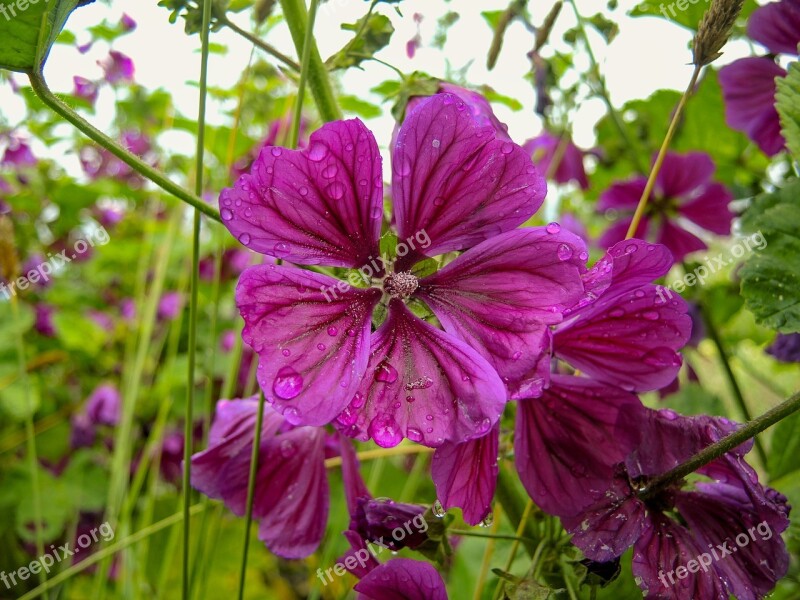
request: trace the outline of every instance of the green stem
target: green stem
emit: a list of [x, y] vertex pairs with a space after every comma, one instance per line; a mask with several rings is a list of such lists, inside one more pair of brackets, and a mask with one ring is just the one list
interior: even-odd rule
[[[501, 464], [498, 475], [496, 492], [496, 496], [513, 527], [518, 530], [520, 524], [523, 520], [527, 503], [527, 499], [521, 497], [517, 490], [513, 477], [509, 473]], [[525, 536], [519, 538], [525, 546], [528, 553], [532, 556], [536, 549], [536, 542], [537, 536], [531, 525], [529, 520], [524, 527]]]
[[259, 395], [258, 410], [251, 456], [250, 470], [249, 474], [246, 505], [244, 547], [239, 582], [239, 600], [243, 600], [245, 587], [246, 571], [252, 520], [252, 514], [259, 455], [265, 398], [262, 391]]
[[[194, 433], [194, 409], [197, 334], [200, 236], [201, 220], [199, 211], [195, 209], [193, 221], [192, 250], [192, 265], [190, 291], [187, 388], [185, 412], [184, 433], [183, 498], [183, 512], [184, 516], [183, 529], [182, 594], [183, 600], [189, 600], [191, 596], [190, 539], [191, 477], [191, 461]], [[204, 0], [201, 36], [201, 63], [195, 174], [195, 193], [200, 197], [203, 189], [204, 153], [210, 27], [212, 0]]]
[[[752, 421], [752, 416], [745, 400], [740, 386], [731, 366], [728, 354], [724, 346], [720, 335], [708, 311], [704, 306], [700, 305], [699, 307], [710, 338], [715, 345], [728, 380], [736, 403], [745, 420]], [[762, 465], [766, 466], [767, 462], [767, 456], [764, 448], [759, 439], [754, 439], [755, 450]]]
[[[309, 61], [307, 68], [309, 68], [308, 83], [321, 118], [326, 122], [342, 119], [342, 114], [336, 102], [328, 73], [313, 37], [311, 37]], [[292, 36], [298, 55], [303, 56], [308, 22], [308, 16], [305, 6], [304, 0], [280, 0], [281, 6]]]
[[523, 542], [531, 542], [534, 541], [530, 538], [521, 537], [513, 535], [485, 533], [477, 531], [466, 530], [448, 529], [448, 534], [457, 536], [482, 538], [507, 540]]
[[215, 20], [249, 41], [255, 46], [272, 56], [294, 71], [299, 72], [301, 69], [300, 65], [292, 59], [275, 48], [260, 39], [255, 35], [243, 29], [231, 21], [226, 17], [219, 17]]
[[[110, 546], [101, 549], [87, 557], [80, 562], [69, 567], [52, 578], [22, 596], [18, 600], [32, 600], [40, 596], [56, 586], [120, 551], [183, 520], [185, 514], [181, 512], [172, 515], [146, 528], [141, 530]], [[196, 505], [189, 511], [193, 516], [203, 509], [203, 505]]]
[[702, 66], [696, 66], [691, 77], [690, 82], [681, 98], [677, 107], [674, 112], [667, 132], [661, 146], [655, 162], [651, 170], [645, 187], [627, 232], [626, 239], [634, 237], [644, 213], [671, 142], [681, 118], [685, 106], [689, 98], [693, 92], [702, 69]]
[[294, 115], [289, 143], [290, 148], [296, 148], [299, 140], [299, 132], [301, 123], [305, 90], [308, 79], [310, 68], [311, 47], [314, 41], [313, 32], [318, 4], [318, 0], [311, 0], [308, 16], [308, 23], [306, 28], [302, 54], [302, 65], [298, 87], [297, 96], [294, 109]]
[[652, 498], [664, 489], [745, 442], [775, 424], [791, 415], [800, 409], [800, 392], [797, 392], [784, 402], [744, 425], [733, 433], [706, 448], [686, 461], [660, 476], [653, 478], [644, 488], [640, 489], [638, 494], [640, 498], [645, 499]]
[[180, 200], [192, 206], [211, 219], [221, 222], [219, 213], [197, 196], [168, 179], [164, 174], [146, 163], [142, 159], [128, 151], [111, 138], [96, 128], [60, 100], [49, 88], [42, 74], [38, 72], [29, 72], [28, 74], [33, 90], [43, 103], [99, 145], [110, 152], [137, 172]]

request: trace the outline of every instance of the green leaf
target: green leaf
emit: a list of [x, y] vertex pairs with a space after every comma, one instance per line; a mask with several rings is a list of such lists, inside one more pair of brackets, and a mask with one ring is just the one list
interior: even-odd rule
[[330, 70], [343, 69], [359, 65], [389, 44], [394, 30], [390, 20], [386, 16], [378, 14], [371, 14], [354, 23], [342, 25], [342, 29], [352, 31], [356, 33], [355, 37], [343, 48], [326, 61], [326, 65]]
[[377, 118], [382, 114], [382, 110], [377, 106], [369, 102], [363, 100], [355, 96], [345, 95], [341, 95], [338, 97], [340, 108], [347, 113], [352, 113], [358, 116], [366, 119]]
[[796, 227], [800, 220], [800, 180], [795, 179], [779, 191], [759, 197], [747, 211], [743, 220], [743, 227], [754, 234], [761, 233], [766, 244], [762, 249], [752, 254], [741, 271], [742, 291], [747, 307], [756, 317], [758, 323], [784, 333], [800, 332], [800, 230]]
[[11, 4], [2, 3], [3, 11], [0, 16], [0, 68], [21, 72], [27, 72], [39, 70], [60, 33], [70, 14], [80, 5], [87, 4], [95, 0], [38, 0], [34, 3], [30, 0], [18, 0]]
[[600, 13], [598, 13], [588, 19], [589, 23], [602, 35], [607, 43], [611, 43], [615, 39], [619, 32], [619, 25], [614, 21], [610, 20]]
[[768, 470], [771, 481], [800, 469], [800, 413], [796, 413], [777, 424], [772, 436], [768, 464]]
[[496, 102], [504, 105], [516, 112], [523, 108], [523, 104], [516, 99], [499, 93], [485, 85], [481, 90], [480, 90], [489, 102]]
[[800, 160], [800, 62], [794, 62], [789, 65], [787, 77], [777, 79], [776, 107], [780, 115], [782, 127], [782, 132], [790, 152], [796, 160]]
[[[653, 16], [662, 18], [693, 30], [697, 30], [700, 20], [711, 4], [707, 1], [689, 0], [647, 0], [638, 4], [628, 14], [633, 17], [642, 16]], [[740, 16], [740, 22], [744, 23], [746, 19], [758, 6], [755, 0], [746, 0]]]

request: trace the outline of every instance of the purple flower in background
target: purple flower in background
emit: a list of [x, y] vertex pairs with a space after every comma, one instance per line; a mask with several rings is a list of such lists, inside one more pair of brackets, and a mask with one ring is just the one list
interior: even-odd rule
[[[731, 595], [744, 600], [756, 600], [767, 595], [788, 569], [789, 556], [780, 535], [789, 525], [787, 500], [774, 490], [760, 486], [756, 473], [743, 459], [752, 446], [750, 441], [697, 470], [705, 478], [690, 486], [682, 481], [650, 496], [642, 496], [651, 478], [664, 473], [736, 429], [737, 425], [724, 419], [702, 416], [687, 418], [668, 410], [641, 413], [623, 412], [617, 422], [618, 428], [631, 434], [618, 439], [619, 450], [628, 454], [612, 476], [599, 483], [594, 505], [584, 508], [565, 501], [556, 507], [565, 527], [573, 536], [572, 541], [592, 560], [605, 562], [620, 556], [627, 548], [633, 546], [633, 573], [649, 597], [679, 600], [686, 598], [724, 599]], [[562, 485], [570, 485], [570, 471], [562, 469]], [[603, 444], [604, 451], [615, 444], [610, 438]], [[631, 435], [639, 435], [640, 441], [631, 446]], [[588, 448], [589, 456], [597, 453], [595, 448]], [[560, 451], [576, 452], [575, 446]], [[560, 453], [558, 449], [550, 448], [550, 453]]]
[[[523, 387], [527, 374], [539, 358], [547, 326], [561, 321], [561, 309], [574, 303], [583, 292], [579, 275], [585, 255], [583, 243], [572, 234], [544, 228], [515, 230], [536, 211], [544, 199], [545, 183], [520, 146], [497, 138], [495, 128], [482, 125], [456, 95], [438, 93], [409, 114], [393, 148], [393, 193], [398, 261], [383, 263], [378, 244], [383, 214], [381, 159], [374, 137], [359, 120], [331, 122], [312, 135], [308, 149], [301, 152], [276, 147], [264, 148], [250, 173], [220, 195], [221, 218], [233, 235], [249, 249], [299, 265], [320, 265], [358, 268], [374, 287], [356, 288], [329, 276], [285, 265], [257, 265], [243, 272], [235, 301], [245, 322], [243, 338], [259, 355], [258, 380], [270, 403], [293, 424], [324, 425], [335, 419], [346, 435], [390, 447], [406, 438], [432, 446], [484, 436], [499, 418], [509, 391]], [[457, 251], [464, 253], [435, 274], [424, 277], [415, 274], [416, 265], [427, 258]], [[407, 303], [423, 300], [442, 324], [444, 332], [418, 317]], [[372, 312], [382, 299], [387, 309], [385, 321], [372, 333]]]
[[22, 167], [29, 167], [37, 165], [37, 160], [33, 154], [31, 148], [23, 138], [13, 134], [0, 134], [0, 141], [5, 140], [7, 144], [2, 160], [0, 164], [5, 165], [9, 165], [17, 168]]
[[[774, 156], [783, 150], [785, 143], [781, 130], [779, 116], [775, 106], [776, 78], [786, 76], [786, 71], [770, 57], [751, 57], [738, 60], [720, 69], [719, 79], [725, 101], [727, 125], [745, 133], [767, 156]], [[748, 24], [748, 34], [750, 38], [766, 47], [771, 54], [787, 54], [796, 56], [800, 35], [800, 3], [796, 0], [785, 0], [764, 5], [751, 14]]]
[[409, 59], [413, 59], [417, 50], [422, 45], [422, 40], [419, 27], [423, 19], [423, 15], [414, 12], [413, 19], [417, 27], [416, 35], [406, 43], [406, 52]]
[[[248, 154], [235, 162], [231, 169], [231, 176], [236, 179], [249, 172], [254, 162], [258, 157], [263, 148], [279, 145], [287, 141], [292, 123], [292, 117], [284, 116], [271, 122], [269, 126], [267, 135], [261, 142], [254, 146]], [[306, 147], [308, 142], [308, 131], [309, 121], [306, 117], [302, 117], [300, 122], [298, 142], [298, 148], [302, 149]]]
[[88, 416], [93, 423], [102, 425], [113, 426], [119, 422], [121, 406], [121, 396], [118, 390], [114, 385], [108, 384], [104, 384], [97, 387], [89, 397], [86, 404], [85, 411]]
[[[86, 145], [79, 150], [79, 157], [83, 170], [91, 180], [97, 180], [103, 178], [112, 178], [125, 183], [132, 187], [140, 188], [145, 180], [142, 176], [125, 163], [106, 150], [93, 145]], [[146, 134], [132, 131], [124, 131], [121, 136], [121, 142], [126, 148], [152, 165], [157, 164], [150, 139]]]
[[103, 69], [105, 79], [109, 84], [126, 83], [132, 83], [134, 75], [134, 64], [131, 58], [120, 52], [111, 50], [106, 58], [98, 61], [98, 65]]
[[[584, 153], [568, 138], [562, 142], [562, 137], [545, 131], [538, 136], [528, 141], [523, 145], [523, 149], [530, 155], [542, 174], [549, 175], [553, 160], [558, 158], [558, 162], [554, 172], [551, 176], [557, 183], [564, 184], [574, 181], [583, 189], [588, 189], [589, 185], [583, 163]], [[563, 145], [563, 149], [559, 150]]]
[[394, 558], [368, 572], [352, 589], [360, 593], [359, 600], [447, 600], [447, 593], [445, 584], [441, 576], [435, 567], [428, 563], [405, 558]]
[[90, 50], [93, 45], [93, 41], [90, 41], [85, 44], [79, 45], [76, 47], [80, 54], [86, 54]]
[[134, 320], [136, 316], [136, 307], [134, 299], [130, 298], [124, 298], [120, 303], [120, 314], [123, 320], [129, 322]]
[[[666, 156], [644, 215], [634, 237], [654, 241], [670, 249], [676, 261], [680, 261], [689, 253], [708, 248], [703, 241], [684, 227], [683, 222], [689, 222], [698, 228], [720, 235], [729, 235], [733, 215], [728, 206], [733, 197], [726, 187], [711, 180], [716, 167], [711, 157], [704, 153], [695, 152], [680, 154], [670, 152]], [[598, 202], [598, 210], [602, 212], [615, 211], [626, 215], [610, 227], [599, 240], [600, 247], [608, 247], [624, 239], [639, 200], [645, 189], [647, 178], [642, 176], [628, 181], [614, 184], [601, 195]]]
[[800, 362], [800, 333], [784, 334], [779, 333], [766, 352], [771, 355], [781, 362], [790, 363]]
[[136, 21], [132, 18], [126, 13], [123, 14], [120, 21], [120, 26], [123, 32], [130, 32], [136, 29], [137, 25]]
[[157, 316], [160, 321], [172, 321], [180, 314], [183, 308], [183, 295], [179, 292], [171, 291], [163, 294], [158, 304], [157, 311]]
[[95, 218], [104, 228], [109, 229], [115, 227], [125, 217], [125, 213], [122, 209], [114, 207], [107, 207], [95, 205], [92, 209], [92, 213]]
[[55, 337], [57, 332], [53, 320], [53, 316], [57, 310], [54, 306], [41, 302], [34, 305], [35, 319], [34, 327], [37, 332], [46, 337]]
[[[259, 537], [274, 554], [289, 559], [305, 558], [316, 550], [324, 534], [328, 515], [329, 495], [325, 464], [326, 433], [323, 428], [307, 427], [293, 428], [283, 417], [267, 406], [264, 415], [253, 511], [254, 518], [260, 521]], [[230, 510], [240, 517], [245, 513], [249, 472], [258, 406], [257, 399], [252, 398], [241, 400], [220, 400], [217, 405], [215, 419], [210, 432], [209, 448], [192, 456], [192, 485], [211, 498], [221, 499]]]
[[[239, 248], [225, 249], [222, 258], [220, 280], [225, 281], [236, 278], [254, 261], [254, 254], [245, 249]], [[201, 279], [205, 281], [214, 281], [216, 270], [216, 258], [212, 255], [204, 258], [200, 261], [199, 268], [199, 274]]]
[[74, 88], [73, 95], [84, 100], [94, 107], [94, 105], [98, 96], [98, 86], [95, 82], [79, 76], [73, 76]]
[[87, 316], [96, 324], [105, 331], [110, 332], [114, 330], [114, 321], [107, 313], [97, 310], [91, 309], [87, 311]]

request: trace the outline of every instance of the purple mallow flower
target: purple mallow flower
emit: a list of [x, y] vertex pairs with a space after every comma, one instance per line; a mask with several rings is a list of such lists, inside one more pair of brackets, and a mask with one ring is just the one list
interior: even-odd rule
[[95, 440], [98, 426], [108, 426], [112, 427], [118, 424], [120, 417], [122, 399], [118, 389], [113, 384], [100, 384], [90, 395], [82, 409], [72, 417], [71, 444], [73, 448], [91, 446]]
[[[274, 554], [289, 559], [303, 558], [314, 552], [322, 539], [327, 521], [329, 504], [328, 482], [325, 469], [326, 434], [324, 429], [312, 427], [293, 427], [278, 413], [265, 406], [253, 509], [253, 517], [260, 521], [259, 537]], [[256, 398], [239, 400], [220, 400], [217, 405], [215, 419], [210, 431], [209, 448], [192, 456], [192, 485], [211, 498], [221, 499], [230, 510], [240, 517], [245, 513], [249, 472], [258, 406]]]
[[178, 317], [183, 308], [183, 297], [181, 293], [176, 291], [170, 291], [163, 294], [159, 301], [157, 309], [157, 314], [159, 321], [171, 321]]
[[[259, 355], [258, 380], [270, 403], [292, 424], [323, 425], [333, 421], [349, 436], [390, 447], [407, 438], [431, 446], [483, 436], [497, 423], [508, 394], [524, 387], [532, 367], [538, 362], [548, 326], [560, 322], [562, 309], [573, 304], [583, 292], [579, 274], [586, 257], [583, 242], [573, 234], [547, 228], [514, 229], [540, 208], [546, 184], [521, 147], [496, 137], [496, 129], [481, 124], [456, 95], [438, 94], [425, 101], [406, 118], [393, 148], [393, 202], [398, 241], [396, 262], [380, 258], [379, 242], [383, 213], [381, 160], [374, 137], [359, 120], [331, 122], [312, 135], [309, 147], [301, 152], [278, 147], [264, 148], [250, 173], [220, 195], [221, 218], [233, 235], [249, 249], [300, 265], [358, 268], [371, 287], [357, 288], [329, 276], [286, 265], [256, 265], [243, 272], [235, 299], [245, 323], [243, 338]], [[429, 258], [459, 251], [464, 253], [433, 275], [421, 276], [419, 263]], [[424, 309], [423, 301], [439, 320], [442, 331], [413, 312]], [[385, 309], [386, 319], [372, 332], [373, 311], [380, 302]]]
[[44, 302], [39, 302], [34, 307], [34, 313], [35, 317], [34, 328], [37, 332], [46, 337], [55, 337], [57, 333], [53, 318], [57, 308]]
[[[627, 454], [611, 476], [597, 483], [588, 483], [583, 497], [598, 489], [590, 506], [562, 500], [556, 511], [573, 537], [572, 541], [592, 560], [604, 562], [614, 559], [633, 545], [633, 573], [648, 598], [676, 599], [691, 598], [725, 599], [731, 594], [742, 600], [756, 600], [767, 595], [788, 569], [789, 556], [780, 535], [789, 525], [787, 499], [774, 490], [760, 486], [755, 472], [743, 459], [752, 446], [751, 441], [697, 470], [704, 479], [690, 485], [681, 480], [650, 497], [642, 497], [650, 479], [669, 470], [736, 429], [737, 425], [724, 419], [703, 416], [683, 417], [669, 410], [655, 411], [646, 409], [642, 412], [622, 411], [616, 425], [630, 435], [607, 440], [603, 447]], [[585, 450], [574, 445], [550, 450], [554, 454], [563, 453], [578, 459], [596, 454], [596, 449]], [[560, 474], [565, 487], [576, 479], [576, 474], [562, 468]], [[631, 443], [632, 434], [639, 435], [639, 441]]]
[[9, 165], [17, 168], [34, 166], [37, 164], [37, 160], [33, 154], [31, 149], [27, 142], [22, 138], [13, 134], [0, 134], [0, 141], [5, 141], [7, 145], [0, 164], [5, 165]]
[[[250, 171], [254, 162], [258, 157], [263, 148], [279, 145], [287, 140], [293, 120], [289, 116], [276, 119], [270, 123], [266, 137], [259, 143], [252, 148], [247, 154], [234, 163], [231, 169], [231, 174], [233, 178], [237, 179]], [[308, 141], [308, 132], [309, 120], [303, 117], [300, 123], [299, 131], [298, 148], [305, 148]]]
[[447, 593], [444, 581], [434, 566], [428, 563], [405, 558], [394, 558], [370, 571], [352, 588], [359, 593], [359, 600], [447, 600]]
[[787, 363], [795, 363], [800, 362], [800, 333], [794, 333], [790, 334], [778, 334], [773, 342], [766, 351], [779, 361]]
[[[82, 147], [79, 152], [79, 157], [83, 170], [92, 181], [103, 178], [112, 178], [136, 188], [141, 187], [145, 181], [142, 176], [125, 163], [106, 150], [90, 144]], [[121, 136], [121, 142], [126, 148], [152, 165], [157, 164], [150, 139], [146, 134], [132, 131], [124, 131]]]
[[111, 50], [108, 56], [98, 62], [99, 66], [103, 69], [106, 81], [111, 84], [124, 83], [132, 83], [134, 75], [134, 64], [131, 58], [120, 52]]
[[130, 32], [136, 29], [137, 25], [136, 21], [126, 13], [123, 14], [120, 20], [120, 28], [125, 32]]
[[[680, 261], [689, 253], [708, 248], [703, 241], [684, 227], [683, 221], [691, 222], [695, 229], [701, 229], [720, 235], [729, 235], [733, 216], [728, 206], [733, 197], [725, 186], [711, 180], [716, 168], [711, 157], [704, 153], [693, 152], [685, 154], [668, 153], [656, 180], [656, 184], [634, 238], [649, 239], [670, 248], [676, 262]], [[639, 200], [645, 189], [647, 178], [642, 176], [628, 181], [614, 184], [600, 196], [597, 210], [608, 213], [614, 211], [627, 215], [612, 225], [599, 240], [601, 247], [608, 247], [624, 239]]]
[[95, 82], [79, 76], [73, 76], [74, 88], [73, 95], [84, 100], [93, 106], [97, 100], [98, 94], [98, 86]]
[[[782, 151], [785, 145], [778, 113], [775, 107], [776, 78], [786, 76], [786, 71], [776, 63], [772, 56], [743, 58], [723, 67], [718, 74], [725, 101], [726, 121], [730, 127], [743, 132], [767, 155], [773, 156]], [[797, 55], [800, 41], [800, 0], [784, 0], [764, 5], [751, 14], [748, 24], [748, 33], [750, 38], [766, 47], [771, 54], [782, 54]]]
[[[556, 158], [558, 162], [554, 172], [551, 176], [556, 183], [564, 184], [574, 181], [583, 189], [588, 189], [589, 185], [583, 163], [584, 153], [568, 138], [562, 141], [561, 136], [552, 134], [546, 131], [538, 136], [526, 142], [523, 147], [532, 157], [533, 161], [544, 175], [549, 175], [552, 163]], [[563, 149], [559, 149], [563, 142]]]

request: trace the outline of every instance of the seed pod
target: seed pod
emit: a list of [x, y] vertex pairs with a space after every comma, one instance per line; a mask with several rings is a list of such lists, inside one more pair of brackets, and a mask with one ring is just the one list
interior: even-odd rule
[[727, 41], [744, 4], [744, 0], [714, 0], [704, 15], [699, 25], [698, 30], [693, 42], [693, 64], [700, 67], [710, 64], [722, 54], [720, 51]]

